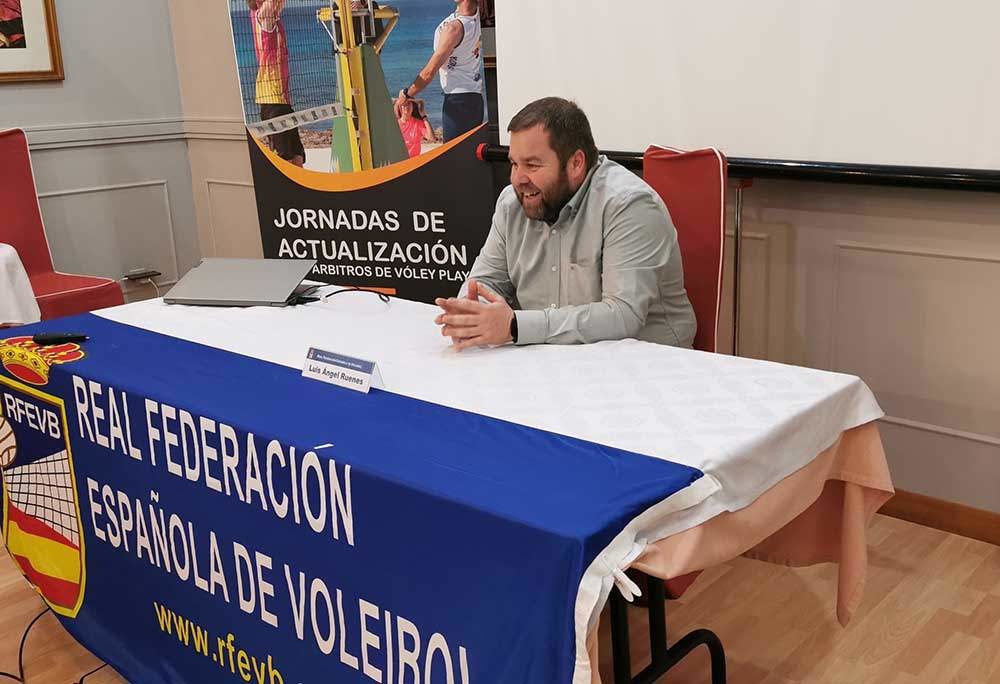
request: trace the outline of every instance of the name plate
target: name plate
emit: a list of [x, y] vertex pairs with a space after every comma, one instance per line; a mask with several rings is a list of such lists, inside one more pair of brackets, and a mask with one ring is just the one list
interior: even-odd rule
[[334, 353], [314, 348], [309, 348], [302, 376], [318, 380], [367, 394], [372, 386], [382, 389], [382, 379], [375, 362]]

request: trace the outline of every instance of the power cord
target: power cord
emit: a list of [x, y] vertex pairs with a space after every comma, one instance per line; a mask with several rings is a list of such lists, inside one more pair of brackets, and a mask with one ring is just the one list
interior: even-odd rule
[[88, 672], [80, 677], [74, 684], [84, 684], [84, 680], [88, 677], [109, 666], [105, 663], [98, 667]]
[[310, 296], [321, 287], [323, 287], [323, 284], [314, 284], [316, 285], [307, 286], [300, 290], [297, 288], [296, 290], [286, 303], [290, 306], [295, 306], [307, 304], [314, 302], [319, 301], [319, 297]]
[[124, 292], [124, 283], [133, 282], [140, 284], [147, 284], [153, 287], [158, 299], [161, 295], [158, 285], [152, 279], [152, 277], [142, 278], [135, 278], [123, 277], [118, 281]]
[[154, 269], [148, 268], [138, 268], [125, 273], [119, 281], [124, 291], [124, 283], [131, 283], [148, 284], [154, 288], [157, 298], [161, 296], [159, 288], [153, 279], [154, 278], [162, 275], [162, 273]]
[[321, 299], [324, 303], [332, 296], [346, 292], [353, 292], [357, 291], [362, 292], [369, 292], [378, 296], [380, 300], [386, 303], [390, 303], [390, 296], [383, 292], [374, 290], [366, 289], [356, 286], [352, 286], [339, 289], [323, 295]]
[[50, 609], [46, 608], [33, 619], [23, 633], [18, 650], [18, 675], [5, 672], [0, 672], [0, 678], [4, 678], [9, 679], [20, 684], [25, 684], [23, 659], [25, 646], [27, 637], [30, 631], [40, 618], [44, 616]]
[[[23, 633], [18, 650], [18, 675], [0, 671], [0, 679], [8, 679], [19, 684], [26, 684], [24, 669], [24, 651], [28, 635], [33, 627], [50, 609], [46, 608], [31, 621]], [[85, 679], [108, 666], [107, 662], [81, 676], [74, 684], [84, 684]]]
[[158, 299], [161, 295], [160, 291], [156, 283], [150, 277], [139, 282], [150, 284], [153, 287], [156, 293]]

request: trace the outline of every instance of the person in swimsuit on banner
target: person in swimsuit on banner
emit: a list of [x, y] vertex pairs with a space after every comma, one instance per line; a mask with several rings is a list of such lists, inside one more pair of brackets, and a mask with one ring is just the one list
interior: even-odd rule
[[[258, 63], [258, 72], [255, 87], [261, 122], [293, 114], [291, 95], [288, 46], [285, 28], [281, 17], [286, 0], [248, 0], [255, 47]], [[305, 152], [298, 128], [291, 129], [268, 136], [267, 141], [270, 148], [280, 157], [299, 167], [304, 166]]]
[[443, 312], [434, 319], [456, 350], [509, 343], [524, 345], [542, 343], [567, 344], [631, 338], [691, 348], [697, 323], [684, 286], [682, 265], [675, 227], [660, 196], [636, 175], [597, 152], [587, 115], [573, 102], [551, 96], [534, 102], [520, 111], [509, 123], [511, 180], [498, 199], [489, 235], [458, 297], [435, 300]]
[[409, 86], [402, 89], [396, 99], [399, 106], [412, 99], [432, 81], [434, 73], [438, 73], [444, 96], [442, 114], [444, 143], [454, 139], [483, 123], [484, 117], [483, 82], [483, 62], [481, 44], [481, 27], [477, 0], [456, 0], [456, 11], [444, 19], [436, 29], [434, 37], [434, 52], [424, 68]]

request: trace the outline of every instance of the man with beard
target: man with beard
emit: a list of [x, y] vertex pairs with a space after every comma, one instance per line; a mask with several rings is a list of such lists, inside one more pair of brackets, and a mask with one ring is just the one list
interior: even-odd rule
[[551, 96], [529, 104], [509, 122], [511, 183], [499, 196], [490, 233], [458, 298], [435, 300], [444, 312], [434, 320], [458, 351], [475, 346], [548, 343], [567, 344], [631, 338], [690, 348], [696, 331], [695, 318], [684, 287], [682, 263], [675, 230], [667, 210], [657, 193], [630, 171], [598, 154], [586, 115], [575, 103]]

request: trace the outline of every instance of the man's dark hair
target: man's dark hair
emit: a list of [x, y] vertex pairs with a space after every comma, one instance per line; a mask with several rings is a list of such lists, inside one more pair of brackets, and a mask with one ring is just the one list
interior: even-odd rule
[[550, 144], [563, 166], [577, 150], [583, 150], [588, 170], [596, 164], [598, 155], [589, 122], [583, 110], [573, 102], [559, 97], [547, 97], [530, 103], [512, 118], [508, 126], [508, 132], [518, 132], [540, 125], [549, 132]]

